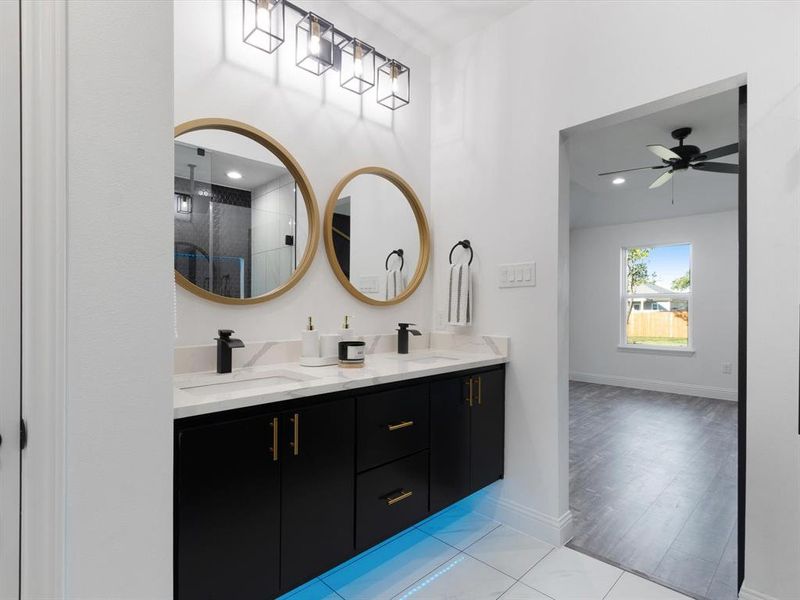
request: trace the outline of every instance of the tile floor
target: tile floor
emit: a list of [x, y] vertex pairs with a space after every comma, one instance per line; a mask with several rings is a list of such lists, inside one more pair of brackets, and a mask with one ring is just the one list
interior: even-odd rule
[[284, 596], [280, 600], [418, 600], [487, 600], [491, 599], [516, 600], [686, 600], [687, 597], [568, 548], [556, 548], [461, 506], [456, 506], [364, 553]]
[[572, 381], [570, 385], [570, 501], [576, 535], [568, 545], [696, 597], [712, 600], [734, 600], [737, 596], [736, 528], [737, 524], [737, 404], [725, 401]]

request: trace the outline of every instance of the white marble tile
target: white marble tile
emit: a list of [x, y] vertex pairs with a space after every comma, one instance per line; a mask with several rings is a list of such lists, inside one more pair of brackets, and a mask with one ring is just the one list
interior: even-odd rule
[[552, 551], [526, 574], [521, 580], [525, 584], [557, 600], [602, 600], [622, 574], [621, 570], [566, 547], [562, 547]]
[[606, 597], [606, 600], [691, 600], [689, 597], [627, 572], [625, 572]]
[[466, 549], [467, 553], [514, 578], [519, 579], [534, 565], [547, 555], [553, 549], [551, 545], [507, 526], [501, 525]]
[[462, 553], [413, 584], [396, 596], [396, 600], [494, 600], [498, 598], [515, 583], [514, 579], [463, 553]]
[[500, 523], [480, 514], [473, 512], [461, 507], [454, 507], [420, 525], [420, 529], [461, 550], [465, 549], [498, 527]]
[[457, 554], [456, 550], [440, 541], [418, 530], [414, 529], [344, 568], [324, 577], [324, 582], [333, 589], [346, 600], [378, 600], [391, 598], [428, 573], [450, 560]]
[[340, 597], [319, 579], [316, 579], [280, 597], [276, 600], [340, 600]]
[[500, 600], [552, 600], [551, 598], [520, 582], [518, 582], [505, 593], [501, 596]]

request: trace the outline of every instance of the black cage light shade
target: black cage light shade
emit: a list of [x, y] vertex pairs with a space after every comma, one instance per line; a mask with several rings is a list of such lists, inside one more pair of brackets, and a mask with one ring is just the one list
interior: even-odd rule
[[285, 41], [285, 9], [284, 0], [243, 0], [243, 38], [245, 42], [268, 53], [274, 52]]
[[310, 12], [298, 22], [296, 29], [296, 62], [297, 66], [316, 75], [321, 75], [333, 66], [334, 54], [334, 28], [333, 24]]
[[375, 85], [375, 48], [355, 38], [341, 47], [340, 86], [361, 95]]
[[379, 67], [377, 73], [377, 102], [393, 110], [406, 105], [410, 102], [410, 69], [398, 61], [391, 59]]

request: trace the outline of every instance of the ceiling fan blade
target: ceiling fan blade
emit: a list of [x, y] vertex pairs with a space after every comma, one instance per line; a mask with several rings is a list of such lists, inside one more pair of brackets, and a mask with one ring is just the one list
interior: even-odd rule
[[660, 187], [666, 183], [672, 178], [674, 171], [670, 170], [659, 177], [649, 186], [649, 189], [654, 189]]
[[705, 152], [703, 152], [697, 156], [692, 158], [692, 161], [699, 160], [705, 161], [714, 159], [733, 154], [738, 153], [738, 143], [734, 143]]
[[662, 159], [667, 161], [676, 159], [679, 160], [682, 158], [679, 155], [663, 145], [656, 144], [654, 145], [647, 145], [647, 148], [657, 156]]
[[660, 165], [656, 166], [651, 166], [635, 168], [616, 171], [601, 173], [598, 174], [598, 176], [603, 176], [616, 174], [634, 171], [650, 169], [661, 169], [666, 168], [670, 165]]
[[691, 167], [698, 170], [721, 173], [736, 174], [739, 172], [739, 165], [728, 163], [705, 162], [691, 165]]

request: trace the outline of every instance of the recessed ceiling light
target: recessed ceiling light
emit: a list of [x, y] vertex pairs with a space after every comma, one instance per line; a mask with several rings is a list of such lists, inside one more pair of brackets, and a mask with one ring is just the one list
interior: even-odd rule
[[618, 185], [625, 183], [626, 180], [625, 179], [621, 177], [618, 177], [612, 180], [612, 182], [613, 184]]
[[236, 171], [228, 171], [226, 174], [228, 178], [235, 179], [237, 180], [242, 178], [242, 174], [240, 172]]

